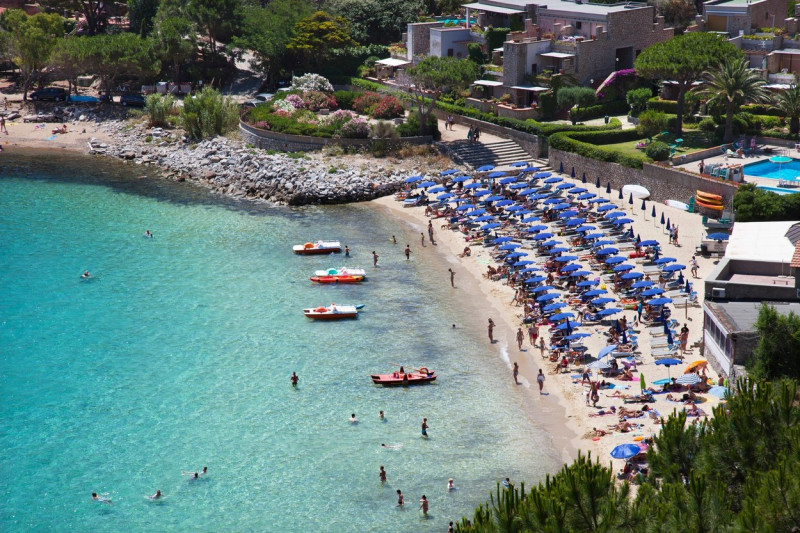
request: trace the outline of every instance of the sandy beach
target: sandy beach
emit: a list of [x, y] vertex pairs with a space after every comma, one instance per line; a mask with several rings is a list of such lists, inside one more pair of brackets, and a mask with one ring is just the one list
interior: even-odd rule
[[[610, 378], [616, 388], [600, 390], [596, 407], [586, 405], [586, 386], [570, 376], [579, 375], [582, 366], [570, 367], [567, 373], [558, 372], [557, 364], [541, 356], [539, 349], [530, 346], [522, 307], [512, 304], [516, 290], [502, 281], [492, 281], [484, 275], [489, 265], [499, 266], [490, 254], [496, 247], [471, 246], [471, 257], [460, 257], [465, 247], [464, 234], [441, 227], [447, 219], [437, 218], [432, 221], [438, 246], [427, 246], [424, 252], [440, 263], [443, 280], [449, 281], [447, 267], [456, 271], [453, 305], [465, 306], [480, 314], [476, 320], [485, 325], [490, 317], [496, 324], [494, 345], [486, 339], [487, 356], [502, 358], [508, 364], [510, 380], [512, 363], [519, 362], [519, 393], [526, 396], [527, 415], [547, 430], [565, 462], [571, 461], [580, 452], [589, 452], [602, 461], [611, 461], [609, 453], [616, 445], [640, 440], [659, 432], [658, 415], [627, 419], [634, 427], [628, 432], [615, 431], [612, 427], [620, 421], [620, 415], [608, 412], [611, 407], [641, 409], [642, 403], [625, 404], [619, 394], [638, 394], [640, 374], [644, 375], [647, 385], [657, 388], [652, 381], [682, 374], [686, 364], [670, 367], [657, 366], [651, 352], [651, 342], [663, 340], [651, 337], [646, 326], [636, 327], [641, 362], [633, 373], [634, 380], [625, 382]], [[596, 190], [593, 184], [586, 184], [587, 189], [618, 204], [633, 220], [633, 232], [643, 240], [654, 239], [660, 242], [663, 256], [673, 257], [688, 268], [682, 273], [692, 282], [699, 303], [704, 298], [702, 278], [714, 268], [713, 259], [698, 256], [699, 277], [692, 280], [689, 268], [695, 249], [705, 232], [700, 216], [648, 200], [646, 212], [640, 209], [641, 199], [631, 206], [619, 198], [616, 190], [607, 195], [604, 188]], [[68, 125], [67, 134], [52, 134], [57, 124], [25, 124], [21, 120], [7, 122], [9, 135], [0, 135], [3, 149], [26, 148], [48, 150], [59, 149], [87, 153], [89, 139], [108, 141], [112, 127], [102, 122], [76, 122]], [[702, 336], [702, 308], [696, 304], [684, 309], [673, 309], [672, 317], [689, 328], [689, 348], [683, 359], [685, 364], [702, 358], [698, 346]], [[427, 236], [428, 219], [424, 207], [406, 208], [392, 196], [372, 201], [375, 206]], [[595, 356], [607, 343], [604, 333], [608, 325], [583, 326], [579, 331], [592, 334], [583, 341], [590, 356]], [[665, 394], [656, 394], [650, 408], [663, 417], [686, 407], [682, 403], [668, 401]], [[679, 228], [679, 246], [669, 244], [669, 236], [660, 221], [662, 214]], [[446, 131], [440, 123], [444, 141], [466, 138], [466, 127], [456, 125], [453, 131]], [[709, 416], [718, 399], [705, 395], [698, 407]], [[520, 326], [526, 332], [523, 350], [517, 348], [516, 333]], [[543, 394], [539, 393], [536, 377], [540, 368], [546, 377]], [[527, 244], [520, 248], [538, 263], [544, 262]], [[341, 164], [365, 163], [357, 157], [344, 157]], [[626, 311], [613, 318], [626, 316], [632, 325], [635, 311]], [[437, 180], [440, 169], [429, 169], [428, 176]], [[482, 142], [495, 142], [497, 138], [485, 133]], [[717, 377], [709, 366], [707, 376], [716, 382]], [[540, 327], [540, 334], [548, 338], [547, 327]], [[422, 252], [418, 242], [414, 242], [415, 253]], [[650, 214], [654, 205], [657, 215], [654, 221]], [[410, 176], [416, 167], [409, 163], [408, 170]], [[622, 467], [622, 461], [614, 461], [614, 467]], [[599, 277], [600, 273], [593, 273], [589, 279]]]
[[[442, 277], [446, 280], [448, 264], [456, 271], [456, 292], [463, 293], [458, 300], [471, 302], [471, 308], [486, 315], [479, 319], [486, 323], [490, 317], [496, 322], [495, 344], [486, 343], [488, 355], [503, 358], [502, 348], [507, 346], [509, 377], [513, 362], [518, 362], [520, 370], [520, 394], [528, 395], [529, 415], [549, 431], [566, 462], [579, 453], [590, 453], [604, 462], [612, 460], [609, 454], [616, 445], [637, 441], [658, 433], [659, 426], [658, 416], [644, 415], [638, 418], [626, 418], [634, 427], [626, 433], [612, 429], [623, 417], [608, 411], [613, 408], [641, 409], [644, 403], [625, 404], [620, 396], [640, 393], [640, 375], [644, 375], [648, 387], [659, 389], [652, 381], [681, 375], [688, 363], [701, 359], [699, 343], [702, 337], [702, 309], [699, 304], [672, 310], [672, 317], [689, 328], [688, 348], [681, 364], [669, 367], [657, 365], [651, 351], [651, 342], [663, 342], [664, 337], [651, 337], [646, 326], [633, 326], [638, 333], [639, 363], [633, 373], [634, 381], [623, 381], [613, 378], [607, 380], [615, 385], [615, 389], [601, 389], [596, 407], [586, 404], [587, 386], [570, 376], [580, 375], [582, 366], [571, 366], [566, 373], [559, 372], [557, 364], [541, 357], [539, 349], [530, 346], [522, 307], [511, 304], [516, 290], [503, 280], [493, 281], [485, 276], [488, 265], [500, 266], [490, 254], [497, 247], [471, 246], [471, 257], [460, 256], [467, 243], [462, 233], [441, 228], [446, 219], [438, 218], [433, 220], [438, 247], [427, 247], [428, 252], [443, 256]], [[601, 197], [610, 198], [634, 220], [633, 230], [642, 240], [655, 239], [661, 244], [662, 256], [675, 258], [677, 263], [688, 266], [684, 274], [690, 281], [700, 303], [703, 298], [702, 278], [714, 268], [714, 259], [697, 256], [699, 266], [698, 279], [692, 278], [689, 267], [696, 248], [705, 233], [701, 216], [647, 200], [647, 211], [641, 212], [641, 199], [631, 208], [626, 201], [620, 201], [616, 190], [607, 195], [603, 187], [596, 193]], [[405, 208], [394, 197], [385, 197], [374, 202], [422, 232], [428, 223], [424, 207]], [[591, 325], [576, 330], [592, 334], [583, 341], [589, 355], [594, 356], [606, 345], [607, 325]], [[681, 402], [668, 401], [665, 394], [654, 394], [655, 403], [645, 404], [662, 417], [687, 407]], [[678, 227], [678, 245], [669, 244], [669, 235], [660, 223], [661, 213]], [[696, 405], [709, 416], [719, 400], [708, 395]], [[523, 350], [517, 348], [516, 331], [521, 326], [526, 333]], [[545, 375], [544, 395], [539, 394], [536, 377], [540, 368]], [[540, 265], [545, 259], [536, 256], [528, 244], [519, 249], [532, 254], [524, 259], [534, 259]], [[630, 325], [637, 313], [631, 309], [613, 317], [627, 316]], [[709, 366], [707, 376], [716, 383], [717, 377]], [[654, 205], [657, 213], [655, 222], [650, 214]], [[616, 468], [623, 467], [623, 461], [613, 461]], [[548, 339], [545, 326], [538, 331]], [[593, 273], [588, 279], [598, 278], [600, 273]], [[585, 187], [595, 193], [593, 183]], [[595, 373], [592, 379], [602, 379]], [[674, 393], [679, 399], [683, 393]]]

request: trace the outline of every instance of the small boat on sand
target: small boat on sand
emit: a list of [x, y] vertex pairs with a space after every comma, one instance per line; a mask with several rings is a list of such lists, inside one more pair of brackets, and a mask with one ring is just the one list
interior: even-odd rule
[[331, 268], [324, 270], [319, 270], [315, 271], [314, 276], [340, 276], [344, 275], [359, 276], [366, 276], [366, 272], [365, 269], [359, 268], [354, 268], [343, 267], [339, 268]]
[[375, 374], [371, 375], [372, 383], [386, 386], [404, 386], [422, 384], [432, 382], [436, 380], [436, 374], [425, 367], [422, 367], [416, 371], [408, 372], [394, 372], [390, 374]]
[[340, 305], [332, 304], [329, 306], [323, 306], [315, 308], [308, 308], [303, 310], [306, 317], [317, 320], [334, 320], [352, 318], [356, 318], [358, 314], [358, 306], [352, 305]]
[[292, 246], [295, 254], [306, 255], [328, 254], [341, 252], [341, 245], [339, 241], [324, 241], [320, 240], [315, 242], [306, 242], [305, 244]]
[[329, 284], [332, 283], [358, 283], [362, 282], [366, 278], [362, 275], [337, 275], [333, 276], [313, 276], [309, 278], [312, 282]]

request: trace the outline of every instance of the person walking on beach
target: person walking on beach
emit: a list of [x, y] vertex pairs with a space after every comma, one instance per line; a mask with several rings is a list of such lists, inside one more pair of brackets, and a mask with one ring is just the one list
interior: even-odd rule
[[397, 489], [398, 501], [397, 506], [403, 508], [404, 508], [404, 497], [400, 489]]
[[423, 418], [423, 420], [421, 426], [421, 431], [422, 437], [428, 438], [427, 428], [428, 430], [429, 426], [427, 423], [427, 418]]
[[545, 377], [542, 371], [542, 369], [539, 369], [537, 377], [537, 380], [540, 394], [544, 393], [543, 392], [543, 386], [545, 379]]
[[420, 501], [420, 510], [422, 510], [424, 516], [427, 517], [428, 513], [429, 506], [428, 501], [425, 495], [422, 495], [422, 497]]
[[528, 328], [529, 339], [532, 347], [535, 347], [538, 336], [538, 329], [534, 322]]
[[494, 343], [493, 332], [495, 325], [495, 324], [491, 318], [489, 318], [488, 321], [488, 336], [491, 343]]
[[689, 330], [686, 324], [684, 324], [680, 331], [679, 338], [681, 352], [684, 353], [687, 351], [687, 347], [689, 332]]
[[297, 387], [299, 379], [299, 378], [296, 373], [297, 372], [293, 372], [291, 377], [290, 378], [291, 383], [293, 387]]
[[515, 384], [519, 385], [518, 379], [519, 371], [518, 363], [514, 361], [513, 366], [513, 377]]
[[455, 272], [451, 269], [453, 268], [449, 268], [448, 270], [450, 274], [450, 277], [451, 287], [455, 288], [454, 282]]
[[545, 342], [543, 337], [539, 337], [539, 345], [540, 355], [543, 359], [545, 356]]
[[481, 133], [479, 128], [477, 127], [475, 127], [473, 134], [473, 138], [475, 142], [479, 142], [480, 135]]
[[406, 258], [407, 261], [410, 260], [411, 251], [410, 246], [408, 243], [404, 251]]
[[385, 483], [387, 481], [387, 477], [386, 472], [383, 465], [380, 466], [379, 476], [381, 483]]
[[472, 126], [470, 126], [470, 127], [467, 134], [467, 138], [470, 143], [473, 141], [474, 134], [474, 130]]
[[678, 229], [679, 229], [677, 225], [673, 225], [673, 245], [678, 246]]
[[421, 243], [422, 247], [425, 247], [425, 236], [423, 232], [420, 233], [421, 237]]
[[694, 279], [698, 277], [698, 272], [699, 266], [697, 261], [696, 256], [693, 256], [691, 262], [691, 273]]
[[8, 131], [7, 131], [5, 118], [4, 116], [0, 116], [0, 132], [4, 133], [8, 136]]
[[432, 245], [436, 245], [434, 238], [434, 230], [432, 225], [432, 221], [429, 220], [428, 225], [428, 235]]
[[376, 267], [378, 266], [378, 259], [379, 257], [377, 253], [373, 250], [372, 252], [373, 260], [373, 266]]
[[523, 350], [523, 344], [525, 336], [523, 331], [521, 327], [519, 327], [517, 332], [516, 335], [516, 339], [518, 343], [518, 346], [521, 351]]

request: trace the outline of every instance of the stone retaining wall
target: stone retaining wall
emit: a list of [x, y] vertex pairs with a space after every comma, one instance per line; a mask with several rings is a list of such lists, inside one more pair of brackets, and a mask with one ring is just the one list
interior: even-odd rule
[[[328, 138], [294, 135], [287, 134], [258, 129], [240, 120], [239, 128], [242, 139], [245, 143], [251, 144], [258, 148], [275, 150], [284, 152], [313, 151], [321, 150], [328, 145], [333, 144], [345, 147], [352, 146], [369, 148], [374, 142], [384, 139], [358, 139]], [[416, 136], [393, 139], [385, 139], [387, 148], [398, 147], [407, 144], [423, 145], [433, 143], [432, 136]]]
[[599, 161], [576, 154], [555, 149], [551, 147], [549, 151], [549, 164], [557, 170], [562, 163], [565, 172], [569, 173], [574, 166], [576, 175], [580, 176], [586, 171], [587, 183], [594, 183], [598, 175], [603, 189], [609, 181], [613, 189], [618, 190], [623, 186], [629, 184], [642, 185], [651, 192], [650, 198], [662, 203], [670, 199], [688, 203], [689, 198], [695, 195], [697, 189], [722, 196], [724, 205], [729, 209], [738, 184], [710, 179], [691, 172], [649, 163], [645, 163], [643, 169], [633, 169], [613, 163]]

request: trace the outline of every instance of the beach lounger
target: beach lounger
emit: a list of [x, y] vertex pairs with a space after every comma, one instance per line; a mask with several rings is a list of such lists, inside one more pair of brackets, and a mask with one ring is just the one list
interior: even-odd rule
[[652, 403], [656, 401], [651, 394], [646, 393], [642, 394], [630, 396], [622, 396], [623, 402], [626, 404], [631, 403]]
[[674, 348], [678, 348], [679, 344], [675, 343], [674, 341], [672, 345], [667, 344], [666, 337], [662, 337], [657, 339], [652, 339], [650, 343], [651, 350], [654, 349], [660, 349], [670, 347]]
[[651, 351], [651, 354], [656, 360], [661, 359], [672, 357], [682, 358], [682, 355], [679, 355], [679, 349], [675, 347], [668, 347], [664, 348], [659, 348]]

